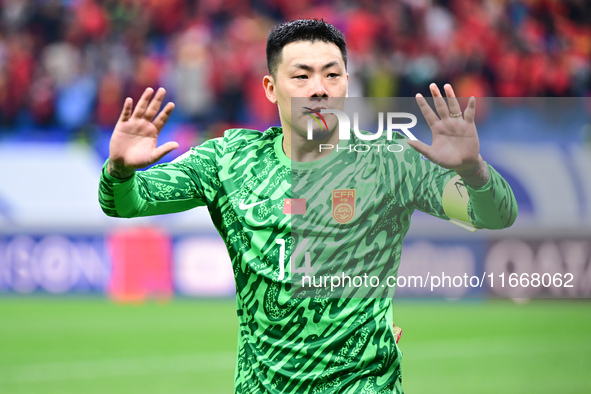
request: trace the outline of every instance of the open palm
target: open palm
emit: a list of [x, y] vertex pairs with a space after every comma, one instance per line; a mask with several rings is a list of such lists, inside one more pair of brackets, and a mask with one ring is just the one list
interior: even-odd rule
[[157, 162], [165, 155], [179, 146], [177, 142], [168, 142], [158, 147], [157, 142], [158, 137], [174, 108], [174, 103], [168, 103], [159, 114], [165, 93], [164, 89], [160, 88], [154, 96], [153, 88], [147, 88], [133, 110], [133, 101], [130, 97], [125, 100], [122, 112], [111, 136], [109, 161], [115, 166], [121, 169], [133, 170], [143, 168]]
[[430, 87], [437, 113], [437, 115], [432, 109], [422, 95], [417, 94], [416, 98], [421, 111], [432, 131], [432, 146], [417, 140], [408, 140], [408, 144], [431, 161], [443, 167], [460, 172], [467, 171], [479, 167], [479, 140], [474, 120], [475, 114], [475, 97], [470, 97], [467, 107], [462, 116], [462, 111], [452, 88], [448, 83], [444, 86], [448, 102], [447, 105], [437, 85], [433, 83]]

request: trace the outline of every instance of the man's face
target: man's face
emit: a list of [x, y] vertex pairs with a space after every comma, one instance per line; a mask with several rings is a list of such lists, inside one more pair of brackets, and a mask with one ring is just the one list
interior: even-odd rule
[[[316, 110], [323, 108], [335, 108], [339, 107], [331, 98], [346, 97], [348, 92], [348, 79], [343, 58], [339, 49], [335, 44], [319, 41], [297, 41], [284, 46], [275, 77], [266, 76], [263, 82], [269, 101], [278, 104], [281, 123], [285, 130], [296, 133], [305, 139], [307, 134], [306, 127], [310, 111], [300, 107], [298, 101], [297, 112], [292, 114], [292, 105], [291, 98], [296, 97], [310, 98], [302, 102], [303, 106]], [[325, 115], [326, 120], [329, 124], [329, 130], [333, 130], [336, 125], [336, 117], [332, 115]], [[324, 134], [314, 138], [320, 140], [326, 139], [328, 130], [324, 130]]]

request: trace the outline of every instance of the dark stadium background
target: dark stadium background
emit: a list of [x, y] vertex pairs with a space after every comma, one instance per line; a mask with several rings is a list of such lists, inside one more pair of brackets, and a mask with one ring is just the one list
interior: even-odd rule
[[[109, 136], [126, 96], [137, 98], [146, 86], [164, 86], [177, 107], [161, 138], [180, 142], [179, 153], [234, 126], [263, 130], [278, 123], [277, 109], [263, 96], [261, 78], [266, 72], [264, 49], [268, 30], [279, 21], [308, 17], [324, 18], [346, 33], [349, 53], [350, 96], [413, 97], [417, 92], [428, 96], [428, 83], [451, 83], [459, 97], [476, 96], [483, 156], [509, 180], [519, 201], [520, 215], [513, 228], [500, 232], [480, 231], [473, 235], [448, 223], [416, 214], [403, 253], [401, 273], [441, 269], [480, 272], [497, 263], [512, 271], [573, 273], [577, 288], [516, 297], [513, 293], [482, 291], [475, 294], [439, 294], [435, 299], [402, 292], [395, 304], [395, 321], [402, 327], [403, 377], [407, 393], [528, 393], [585, 393], [591, 386], [589, 374], [591, 315], [591, 104], [591, 7], [586, 0], [416, 0], [384, 1], [257, 0], [246, 1], [124, 0], [0, 0], [0, 213], [0, 393], [232, 393], [237, 331], [231, 268], [204, 209], [153, 219], [121, 220], [104, 217], [97, 204], [98, 173], [107, 156]], [[122, 263], [130, 269], [137, 282], [116, 281]], [[131, 252], [117, 252], [122, 245], [131, 245]]]

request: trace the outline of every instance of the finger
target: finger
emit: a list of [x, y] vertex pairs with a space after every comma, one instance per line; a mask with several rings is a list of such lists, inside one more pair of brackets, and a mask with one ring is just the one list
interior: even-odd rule
[[431, 126], [440, 120], [431, 108], [424, 97], [423, 97], [420, 93], [416, 95], [416, 100], [423, 115], [429, 125], [430, 126]]
[[438, 87], [435, 83], [431, 83], [429, 87], [434, 100], [435, 107], [440, 118], [443, 119], [449, 117], [449, 110], [447, 105]]
[[464, 113], [465, 120], [470, 123], [474, 123], [475, 121], [475, 109], [476, 101], [474, 96], [471, 96], [469, 99], [468, 105]]
[[139, 100], [134, 111], [132, 115], [132, 117], [137, 118], [142, 118], [147, 108], [151, 98], [154, 92], [152, 88], [148, 87], [150, 88], [146, 88]]
[[432, 147], [419, 140], [407, 140], [407, 143], [414, 149], [429, 159], [430, 159], [430, 154], [432, 151]]
[[450, 84], [446, 84], [445, 83], [444, 88], [446, 94], [449, 107], [450, 114], [462, 114], [462, 111], [459, 103], [456, 97], [453, 89], [451, 85]]
[[154, 152], [154, 162], [158, 161], [164, 157], [167, 154], [173, 150], [179, 148], [179, 144], [174, 141], [170, 141], [156, 148]]
[[159, 88], [155, 94], [154, 97], [149, 104], [145, 112], [143, 118], [149, 121], [152, 121], [160, 109], [166, 92], [164, 88]]
[[132, 114], [133, 105], [133, 101], [134, 100], [129, 97], [125, 99], [121, 114], [120, 115], [119, 121], [125, 121], [129, 120]]
[[154, 126], [156, 127], [158, 131], [161, 131], [164, 126], [168, 120], [175, 107], [174, 103], [170, 102], [169, 102], [160, 113], [153, 122]]

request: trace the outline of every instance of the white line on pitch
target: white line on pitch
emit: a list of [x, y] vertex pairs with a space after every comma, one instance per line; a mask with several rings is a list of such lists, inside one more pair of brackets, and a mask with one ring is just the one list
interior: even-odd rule
[[401, 342], [399, 345], [404, 354], [402, 359], [413, 360], [423, 360], [434, 359], [484, 357], [517, 354], [537, 354], [566, 352], [570, 353], [585, 352], [591, 352], [591, 343], [583, 343], [579, 340], [567, 338], [559, 338], [560, 346], [553, 346], [548, 336], [525, 337], [521, 336], [514, 337], [484, 338], [474, 338], [428, 341], [421, 343], [412, 344], [406, 347]]
[[0, 371], [0, 385], [14, 383], [57, 381], [77, 379], [91, 379], [99, 377], [145, 375], [155, 373], [181, 373], [189, 371], [233, 370], [235, 368], [236, 354], [231, 352], [217, 352], [217, 353], [163, 356], [148, 356], [144, 357], [56, 362], [41, 363], [16, 366], [4, 366]]

